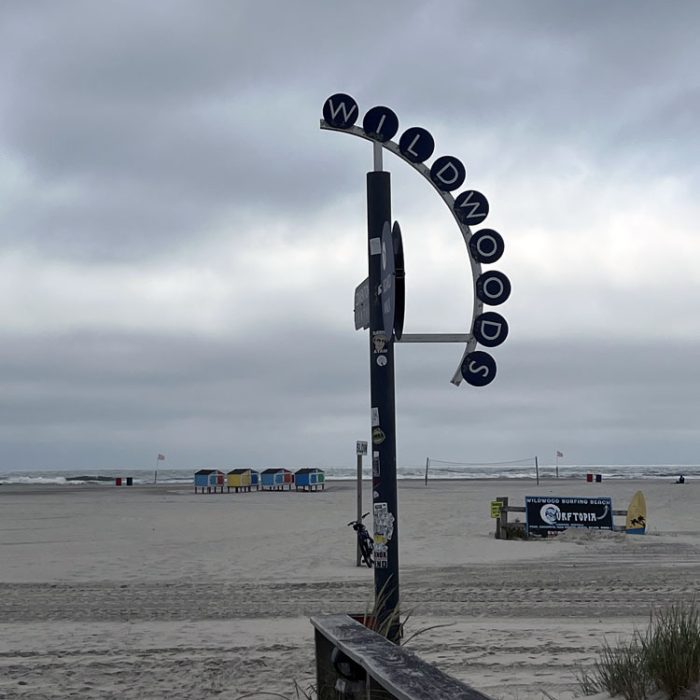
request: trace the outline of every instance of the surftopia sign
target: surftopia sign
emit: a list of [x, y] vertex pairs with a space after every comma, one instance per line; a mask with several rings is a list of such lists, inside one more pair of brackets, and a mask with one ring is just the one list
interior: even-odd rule
[[529, 534], [546, 534], [550, 532], [556, 532], [571, 528], [613, 529], [613, 518], [612, 501], [610, 497], [588, 498], [562, 497], [545, 496], [547, 497], [531, 496], [525, 498], [526, 516], [526, 525]]
[[462, 189], [467, 176], [465, 164], [453, 155], [440, 155], [432, 160], [436, 147], [433, 137], [424, 127], [412, 126], [399, 133], [399, 119], [392, 109], [384, 106], [373, 107], [367, 111], [359, 126], [360, 112], [358, 104], [349, 94], [336, 93], [324, 102], [321, 128], [348, 133], [374, 142], [403, 160], [420, 173], [433, 187], [449, 208], [464, 239], [468, 252], [474, 292], [472, 312], [468, 334], [397, 334], [399, 342], [465, 342], [466, 346], [457, 369], [452, 378], [452, 383], [459, 385], [463, 379], [472, 386], [485, 386], [493, 381], [497, 372], [496, 362], [490, 353], [476, 348], [477, 344], [489, 348], [497, 347], [506, 340], [509, 330], [507, 321], [502, 315], [494, 311], [485, 310], [485, 306], [497, 307], [507, 301], [511, 292], [511, 285], [507, 275], [497, 270], [484, 270], [482, 266], [497, 262], [504, 253], [504, 240], [498, 232], [490, 228], [483, 228], [473, 232], [471, 227], [482, 225], [489, 213], [489, 204], [485, 195], [474, 189]]

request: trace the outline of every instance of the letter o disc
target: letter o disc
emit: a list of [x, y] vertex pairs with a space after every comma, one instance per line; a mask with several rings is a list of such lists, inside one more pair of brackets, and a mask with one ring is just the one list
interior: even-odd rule
[[476, 294], [479, 299], [486, 304], [494, 306], [504, 303], [510, 295], [511, 291], [511, 284], [505, 274], [497, 271], [489, 271], [479, 276], [476, 282]]
[[502, 236], [494, 230], [490, 229], [482, 229], [471, 236], [469, 243], [469, 248], [472, 256], [475, 261], [488, 264], [495, 262], [500, 259], [504, 251], [504, 242]]

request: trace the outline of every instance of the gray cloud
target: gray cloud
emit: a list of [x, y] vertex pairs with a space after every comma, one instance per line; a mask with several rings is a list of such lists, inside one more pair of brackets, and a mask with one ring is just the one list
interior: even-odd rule
[[[212, 229], [265, 208], [299, 221], [349, 188], [361, 195], [361, 178], [351, 177], [365, 168], [358, 147], [344, 146], [318, 135], [317, 122], [325, 96], [340, 88], [356, 94], [364, 111], [371, 96], [395, 108], [403, 120], [423, 122], [437, 133], [439, 150], [451, 152], [449, 135], [457, 130], [497, 132], [501, 147], [497, 158], [526, 160], [566, 142], [605, 162], [626, 157], [646, 173], [682, 168], [695, 178], [698, 166], [686, 146], [698, 138], [694, 106], [698, 100], [697, 53], [691, 32], [699, 11], [688, 3], [671, 12], [657, 4], [574, 3], [561, 8], [549, 2], [523, 7], [520, 3], [427, 5], [419, 3], [390, 4], [368, 15], [315, 2], [303, 13], [279, 3], [214, 3], [204, 12], [193, 3], [179, 2], [167, 7], [124, 4], [107, 7], [78, 2], [71, 11], [45, 3], [8, 11], [2, 38], [10, 68], [4, 76], [6, 150], [26, 169], [30, 185], [7, 203], [12, 224], [5, 231], [22, 246], [32, 245], [47, 254], [90, 259], [137, 259], [212, 233]], [[392, 41], [375, 41], [388, 25]]]
[[[216, 342], [179, 335], [166, 338], [149, 335], [78, 335], [51, 338], [52, 362], [47, 364], [43, 337], [2, 349], [2, 432], [7, 462], [23, 467], [31, 466], [34, 455], [23, 448], [27, 440], [47, 447], [41, 466], [48, 468], [56, 464], [50, 445], [61, 444], [64, 456], [57, 459], [73, 466], [111, 466], [117, 463], [146, 466], [153, 450], [168, 451], [172, 464], [348, 463], [353, 441], [363, 438], [368, 429], [369, 403], [366, 336], [330, 333], [299, 326], [282, 328], [279, 335]], [[564, 446], [571, 461], [683, 463], [695, 459], [695, 406], [700, 387], [692, 370], [699, 347], [656, 344], [644, 346], [582, 342], [516, 343], [496, 351], [500, 376], [485, 390], [449, 385], [459, 349], [399, 345], [397, 349], [397, 427], [401, 463], [418, 466], [426, 456], [468, 461], [498, 461], [551, 453]]]
[[[366, 339], [350, 331], [350, 293], [363, 274], [341, 272], [364, 246], [364, 174], [372, 162], [368, 144], [317, 128], [324, 99], [338, 90], [355, 95], [363, 112], [379, 103], [395, 108], [403, 127], [422, 124], [435, 135], [438, 151], [465, 159], [471, 183], [491, 198], [493, 224], [507, 236], [503, 268], [514, 280], [514, 294], [504, 313], [512, 322], [512, 338], [496, 352], [500, 377], [485, 390], [455, 389], [448, 382], [461, 352], [455, 347], [397, 349], [399, 457], [416, 466], [428, 455], [477, 461], [551, 453], [556, 446], [578, 461], [693, 461], [694, 366], [697, 247], [695, 239], [698, 125], [698, 5], [643, 2], [395, 2], [339, 8], [332, 3], [180, 2], [163, 4], [3, 3], [0, 18], [0, 260], [5, 279], [0, 318], [7, 330], [0, 352], [4, 454], [0, 467], [144, 465], [154, 452], [168, 450], [174, 463], [349, 463], [354, 441], [368, 431]], [[410, 284], [424, 295], [408, 309], [415, 332], [463, 317], [463, 243], [448, 247], [441, 231], [454, 225], [424, 181], [387, 155], [395, 179], [394, 208], [407, 232]]]

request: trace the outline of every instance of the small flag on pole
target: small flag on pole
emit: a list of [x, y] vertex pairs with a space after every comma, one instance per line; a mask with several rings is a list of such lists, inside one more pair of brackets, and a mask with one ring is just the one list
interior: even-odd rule
[[563, 458], [564, 455], [563, 454], [561, 451], [557, 450], [556, 453], [556, 457], [559, 458]]
[[165, 460], [165, 456], [162, 454], [158, 454], [157, 456], [157, 460], [160, 461], [161, 461]]

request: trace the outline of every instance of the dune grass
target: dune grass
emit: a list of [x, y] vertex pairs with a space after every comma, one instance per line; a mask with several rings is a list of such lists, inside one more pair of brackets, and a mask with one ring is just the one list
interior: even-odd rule
[[[652, 692], [661, 691], [670, 700], [678, 699], [700, 684], [700, 610], [695, 600], [685, 603], [678, 603], [652, 612], [648, 626], [645, 632], [636, 631], [631, 640], [613, 645], [606, 641], [592, 670], [580, 670], [578, 680], [582, 690], [587, 696], [603, 691], [613, 696], [621, 696], [627, 700], [646, 700]], [[688, 697], [700, 697], [695, 692]]]

